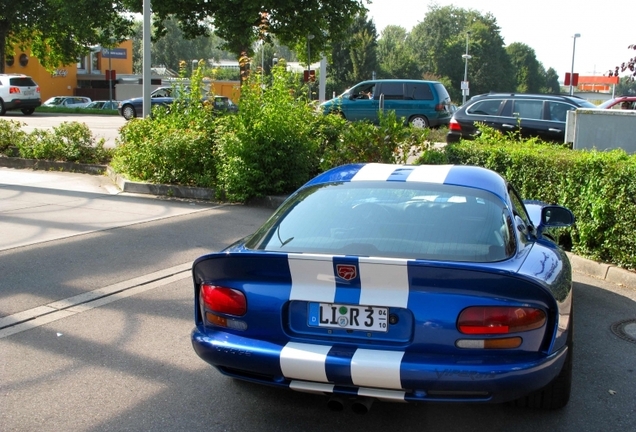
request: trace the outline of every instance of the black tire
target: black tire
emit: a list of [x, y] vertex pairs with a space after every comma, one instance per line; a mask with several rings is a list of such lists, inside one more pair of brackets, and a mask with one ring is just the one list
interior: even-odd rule
[[0, 116], [6, 115], [5, 114], [6, 112], [4, 104], [1, 98], [0, 100]]
[[573, 315], [573, 308], [570, 317], [568, 336], [566, 344], [568, 348], [564, 365], [559, 374], [549, 383], [544, 387], [526, 396], [511, 402], [513, 406], [547, 410], [554, 410], [562, 408], [567, 405], [570, 397], [572, 380], [573, 350], [573, 328], [574, 324]]
[[25, 108], [20, 111], [25, 115], [30, 115], [34, 113], [35, 109], [36, 108]]
[[136, 112], [135, 108], [131, 105], [127, 104], [122, 107], [122, 115], [126, 120], [130, 120], [136, 117]]
[[429, 123], [426, 117], [425, 117], [421, 115], [416, 115], [412, 117], [411, 117], [409, 121], [409, 123], [412, 127], [425, 129], [429, 127]]

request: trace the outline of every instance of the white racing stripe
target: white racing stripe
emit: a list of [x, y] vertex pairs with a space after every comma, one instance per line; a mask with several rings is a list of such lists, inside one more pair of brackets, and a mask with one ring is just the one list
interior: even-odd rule
[[352, 177], [351, 181], [386, 181], [390, 176], [393, 172], [400, 168], [400, 166], [385, 164], [371, 163], [364, 166]]
[[406, 308], [408, 304], [409, 290], [409, 285], [407, 260], [383, 260], [359, 258], [359, 267], [361, 283], [361, 293], [359, 301], [361, 305], [371, 305]]
[[405, 352], [358, 349], [353, 355], [351, 363], [351, 376], [354, 385], [365, 387], [376, 387], [388, 389], [402, 389], [400, 374], [401, 362]]
[[428, 165], [424, 166], [417, 166], [410, 174], [407, 178], [406, 182], [419, 182], [438, 183], [442, 184], [444, 183], [449, 172], [452, 168], [452, 165]]
[[332, 258], [331, 256], [304, 255], [296, 254], [289, 254], [288, 260], [291, 276], [292, 284], [290, 296], [290, 300], [298, 300], [333, 303], [335, 297], [336, 289]]
[[325, 368], [327, 355], [332, 347], [330, 346], [307, 344], [291, 342], [281, 349], [280, 358], [280, 366], [284, 376], [288, 378], [320, 382], [328, 382]]

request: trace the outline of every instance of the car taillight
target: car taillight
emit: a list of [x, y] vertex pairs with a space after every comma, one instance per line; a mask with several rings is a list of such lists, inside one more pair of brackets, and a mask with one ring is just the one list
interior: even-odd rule
[[503, 307], [482, 306], [478, 307], [470, 307], [462, 311], [459, 316], [457, 323], [457, 328], [461, 333], [475, 335], [487, 335], [506, 334], [533, 330], [542, 327], [546, 320], [546, 315], [544, 311], [540, 309], [525, 307]]
[[449, 131], [452, 131], [461, 132], [461, 127], [459, 123], [453, 118], [452, 118], [449, 123]]
[[208, 309], [215, 312], [239, 316], [243, 315], [247, 312], [245, 295], [240, 291], [233, 289], [212, 285], [202, 284], [200, 294], [202, 304]]
[[12, 94], [19, 94], [20, 92], [20, 88], [18, 87], [10, 87], [9, 89], [9, 93]]
[[40, 88], [41, 87], [37, 86], [35, 91], [37, 92], [35, 93], [40, 93]]
[[444, 104], [436, 104], [435, 106], [435, 110], [438, 111], [442, 111], [446, 110], [446, 105]]

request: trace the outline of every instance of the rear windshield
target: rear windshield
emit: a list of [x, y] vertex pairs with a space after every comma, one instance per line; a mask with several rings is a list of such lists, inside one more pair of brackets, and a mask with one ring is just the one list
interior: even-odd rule
[[246, 244], [251, 249], [292, 253], [320, 253], [332, 255], [351, 255], [471, 262], [493, 262], [508, 258], [515, 250], [511, 219], [501, 200], [489, 192], [471, 188], [435, 184], [408, 182], [350, 182], [315, 186], [302, 191], [295, 200], [287, 202]]
[[22, 87], [34, 86], [38, 85], [29, 77], [13, 77], [15, 78], [10, 78], [10, 85]]
[[444, 103], [445, 102], [450, 102], [451, 100], [450, 96], [446, 89], [444, 85], [440, 83], [435, 83], [434, 86], [438, 94], [440, 102]]

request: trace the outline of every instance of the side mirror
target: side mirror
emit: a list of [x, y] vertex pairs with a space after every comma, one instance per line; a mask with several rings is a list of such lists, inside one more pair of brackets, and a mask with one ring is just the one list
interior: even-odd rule
[[549, 205], [542, 208], [541, 213], [541, 225], [545, 227], [567, 227], [573, 225], [575, 221], [575, 218], [572, 212], [568, 209], [564, 207], [555, 205]]

